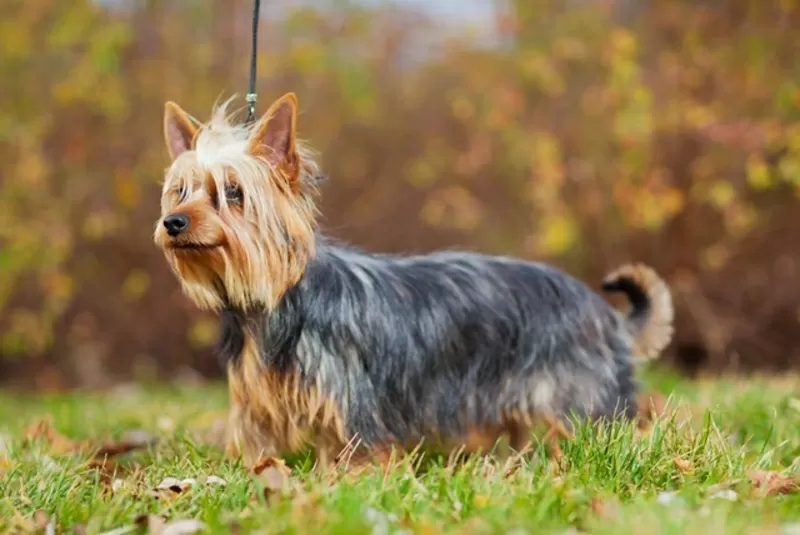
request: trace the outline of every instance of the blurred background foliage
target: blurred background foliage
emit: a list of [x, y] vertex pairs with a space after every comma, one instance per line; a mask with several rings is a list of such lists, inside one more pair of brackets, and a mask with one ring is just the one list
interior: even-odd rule
[[[441, 247], [460, 247], [554, 262], [596, 287], [602, 275], [623, 261], [638, 260], [654, 265], [673, 285], [679, 328], [666, 360], [687, 372], [781, 370], [800, 363], [800, 57], [798, 51], [800, 0], [552, 0], [381, 2], [268, 0], [264, 2], [259, 55], [259, 108], [289, 89], [300, 96], [300, 134], [318, 150], [329, 179], [323, 190], [324, 229], [372, 251], [419, 252]], [[164, 169], [168, 163], [161, 132], [164, 100], [175, 100], [193, 115], [206, 120], [215, 101], [246, 90], [252, 2], [240, 0], [177, 0], [99, 1], [3, 0], [0, 15], [0, 381], [48, 389], [72, 386], [103, 387], [120, 380], [191, 373], [214, 377], [220, 373], [212, 350], [217, 320], [198, 312], [184, 297], [152, 239]]]

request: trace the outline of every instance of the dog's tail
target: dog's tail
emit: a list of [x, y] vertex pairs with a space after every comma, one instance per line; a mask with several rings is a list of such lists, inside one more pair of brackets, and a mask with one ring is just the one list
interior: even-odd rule
[[627, 319], [635, 339], [636, 356], [641, 360], [646, 361], [657, 358], [672, 339], [674, 313], [671, 295], [667, 285], [652, 268], [642, 264], [625, 264], [607, 276], [602, 283], [603, 290], [610, 292], [620, 292], [625, 293], [632, 307]]

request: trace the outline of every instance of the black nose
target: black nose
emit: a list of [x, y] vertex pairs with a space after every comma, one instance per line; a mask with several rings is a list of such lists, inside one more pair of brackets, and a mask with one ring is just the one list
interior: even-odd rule
[[168, 234], [172, 237], [177, 236], [189, 227], [190, 220], [185, 214], [179, 213], [177, 214], [173, 214], [168, 216], [164, 219], [163, 224], [166, 229]]

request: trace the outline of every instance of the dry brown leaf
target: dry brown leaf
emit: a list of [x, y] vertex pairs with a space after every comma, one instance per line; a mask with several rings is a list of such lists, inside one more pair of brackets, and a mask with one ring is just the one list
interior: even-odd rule
[[139, 449], [143, 449], [154, 442], [150, 442], [144, 443], [119, 441], [121, 442], [107, 442], [94, 449], [94, 456], [98, 458], [113, 457], [119, 456]]
[[264, 496], [268, 503], [280, 496], [293, 492], [296, 494], [300, 492], [300, 485], [291, 478], [291, 470], [288, 468], [283, 460], [275, 457], [266, 456], [260, 458], [256, 463], [252, 469], [253, 473], [264, 487]]
[[48, 516], [45, 511], [40, 509], [34, 512], [33, 517], [33, 523], [35, 527], [35, 530], [40, 531], [46, 530], [47, 527], [50, 521]]
[[640, 428], [648, 428], [651, 422], [664, 414], [666, 407], [666, 397], [659, 392], [641, 393], [638, 398], [638, 407]]
[[149, 496], [157, 500], [166, 499], [166, 500], [173, 499], [184, 493], [197, 483], [195, 479], [191, 478], [187, 478], [182, 480], [172, 477], [167, 477], [160, 482], [157, 486], [149, 490]]
[[273, 457], [261, 457], [252, 469], [253, 473], [258, 476], [265, 488], [274, 491], [281, 491], [286, 490], [291, 472], [283, 460]]
[[611, 521], [616, 520], [617, 514], [617, 507], [614, 503], [595, 497], [591, 498], [591, 509], [595, 514], [603, 519]]
[[134, 519], [134, 525], [132, 529], [140, 528], [144, 528], [149, 535], [186, 535], [196, 533], [205, 529], [206, 525], [197, 520], [191, 519], [178, 520], [167, 523], [165, 517], [154, 515], [140, 515]]
[[776, 471], [754, 470], [747, 473], [748, 477], [755, 488], [760, 490], [764, 496], [774, 496], [774, 495], [795, 493], [800, 491], [800, 482], [786, 475]]
[[162, 530], [157, 535], [184, 535], [193, 534], [206, 529], [206, 525], [198, 520], [192, 519], [186, 519], [170, 522], [164, 525]]
[[675, 457], [673, 460], [675, 467], [682, 473], [689, 473], [694, 471], [694, 466], [692, 462], [688, 460], [679, 457]]
[[23, 440], [26, 442], [45, 441], [49, 446], [50, 453], [59, 454], [74, 452], [80, 450], [81, 444], [73, 441], [63, 436], [53, 427], [51, 419], [47, 418], [43, 418], [28, 427], [23, 433]]
[[157, 515], [139, 515], [134, 520], [134, 526], [140, 528], [146, 529], [148, 534], [162, 534], [166, 521], [165, 517]]
[[108, 441], [98, 446], [91, 441], [74, 441], [64, 436], [54, 428], [52, 421], [49, 417], [40, 420], [29, 426], [23, 433], [23, 441], [28, 442], [43, 441], [48, 444], [50, 453], [56, 455], [71, 453], [89, 453], [100, 459], [118, 456], [151, 445], [155, 440], [150, 436], [138, 431], [131, 432], [127, 437], [120, 441]]

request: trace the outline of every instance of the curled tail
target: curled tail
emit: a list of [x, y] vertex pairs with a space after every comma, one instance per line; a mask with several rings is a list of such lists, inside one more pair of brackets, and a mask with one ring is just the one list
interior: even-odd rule
[[623, 292], [631, 303], [632, 309], [627, 317], [635, 342], [636, 355], [641, 361], [656, 359], [672, 339], [674, 313], [671, 295], [668, 287], [652, 268], [642, 264], [625, 264], [607, 276], [602, 283], [603, 290], [610, 292]]

